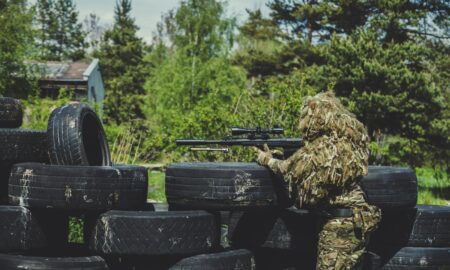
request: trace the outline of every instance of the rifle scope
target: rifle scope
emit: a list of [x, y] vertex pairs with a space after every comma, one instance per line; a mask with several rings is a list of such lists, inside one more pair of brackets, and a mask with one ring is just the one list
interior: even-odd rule
[[230, 130], [232, 131], [232, 136], [237, 136], [247, 134], [275, 134], [279, 135], [284, 133], [284, 129], [279, 127], [268, 128], [266, 129], [259, 127], [257, 127], [253, 129], [245, 128], [234, 127]]

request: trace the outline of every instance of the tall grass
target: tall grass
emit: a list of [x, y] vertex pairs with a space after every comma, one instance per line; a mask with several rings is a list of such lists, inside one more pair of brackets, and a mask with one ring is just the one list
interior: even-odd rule
[[135, 164], [138, 159], [140, 155], [141, 145], [143, 138], [138, 134], [136, 135], [130, 127], [129, 129], [121, 130], [116, 136], [113, 144], [111, 148], [111, 159], [114, 164]]

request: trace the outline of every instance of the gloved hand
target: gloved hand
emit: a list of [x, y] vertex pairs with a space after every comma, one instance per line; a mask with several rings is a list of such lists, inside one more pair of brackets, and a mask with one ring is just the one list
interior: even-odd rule
[[256, 147], [254, 147], [257, 152], [258, 156], [257, 159], [257, 163], [264, 166], [267, 166], [269, 162], [273, 157], [272, 153], [269, 148], [267, 144], [264, 144], [264, 151], [263, 151]]

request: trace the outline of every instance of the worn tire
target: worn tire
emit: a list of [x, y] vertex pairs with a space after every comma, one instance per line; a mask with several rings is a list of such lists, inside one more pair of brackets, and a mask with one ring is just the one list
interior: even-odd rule
[[0, 251], [4, 252], [7, 251], [24, 251], [32, 249], [42, 248], [46, 247], [47, 243], [44, 235], [40, 227], [29, 210], [23, 207], [15, 206], [0, 206]]
[[0, 97], [0, 128], [16, 128], [21, 126], [22, 124], [23, 113], [23, 109], [22, 105], [20, 101], [16, 99], [5, 97]]
[[255, 264], [252, 252], [244, 249], [234, 250], [216, 253], [204, 254], [199, 255], [183, 259], [168, 269], [171, 270], [227, 270], [232, 269], [247, 270], [251, 270], [255, 269]]
[[278, 178], [271, 173], [269, 169], [254, 163], [178, 163], [170, 165], [166, 171], [166, 194], [169, 205], [178, 207], [192, 209], [205, 209], [224, 210], [242, 208], [263, 207], [279, 205], [288, 206], [287, 192], [284, 186], [283, 180]]
[[0, 205], [4, 205], [8, 203], [8, 181], [12, 165], [10, 162], [0, 162]]
[[450, 269], [450, 247], [444, 248], [418, 247], [404, 247], [400, 249], [393, 249], [385, 248], [383, 251], [383, 255], [379, 254], [383, 262], [381, 269], [384, 270], [425, 270], [446, 270]]
[[88, 105], [76, 103], [57, 108], [51, 113], [48, 124], [48, 135], [50, 160], [52, 164], [61, 165], [72, 165], [111, 166], [109, 148], [103, 127], [100, 120], [94, 111]]
[[146, 203], [148, 174], [145, 168], [138, 166], [131, 166], [120, 165], [113, 167], [91, 166], [71, 166], [47, 165], [36, 163], [20, 163], [13, 166], [9, 182], [9, 200], [11, 204], [35, 208], [47, 208], [73, 210], [98, 210], [121, 209], [132, 209], [144, 207]]
[[272, 210], [234, 211], [230, 212], [228, 227], [228, 238], [232, 247], [237, 248], [242, 248], [253, 249], [262, 247], [267, 248], [299, 250], [315, 252], [316, 248], [315, 244], [317, 240], [316, 218], [306, 210], [290, 209], [270, 209]]
[[47, 136], [45, 131], [41, 131], [24, 129], [0, 129], [0, 161], [14, 162], [14, 163], [26, 161], [33, 162], [48, 162], [48, 151]]
[[392, 246], [431, 247], [450, 247], [450, 206], [422, 205], [418, 205], [415, 208], [407, 209], [401, 211], [383, 212], [382, 219], [377, 230], [373, 232], [371, 239], [370, 245], [375, 246], [383, 246], [387, 245]]
[[311, 254], [308, 252], [300, 252], [296, 250], [275, 249], [269, 248], [262, 248], [253, 250], [255, 257], [256, 269], [259, 270], [312, 270], [316, 269], [316, 254]]
[[381, 260], [380, 256], [372, 252], [365, 252], [363, 259], [363, 265], [362, 270], [379, 270], [381, 267]]
[[365, 193], [368, 203], [375, 205], [383, 209], [412, 207], [416, 204], [418, 191], [417, 190], [417, 178], [414, 170], [407, 168], [380, 166], [369, 166], [369, 174], [361, 179], [361, 185]]
[[100, 216], [91, 238], [90, 247], [92, 251], [102, 254], [127, 255], [166, 255], [189, 254], [198, 254], [208, 252], [214, 249], [218, 244], [218, 227], [215, 222], [213, 215], [203, 211], [156, 212], [138, 211], [109, 211]]
[[98, 256], [86, 257], [39, 257], [18, 255], [0, 254], [0, 265], [2, 270], [14, 270], [18, 269], [37, 270], [62, 270], [60, 269], [69, 270], [107, 270], [109, 269], [105, 262], [102, 258]]

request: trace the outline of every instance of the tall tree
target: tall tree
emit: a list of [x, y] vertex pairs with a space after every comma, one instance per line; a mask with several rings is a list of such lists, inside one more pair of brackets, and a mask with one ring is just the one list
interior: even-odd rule
[[202, 94], [206, 94], [208, 90], [198, 86], [198, 80], [199, 66], [201, 66], [207, 61], [214, 57], [227, 55], [233, 46], [234, 38], [234, 31], [236, 26], [236, 22], [235, 18], [229, 18], [225, 16], [223, 3], [215, 0], [189, 0], [182, 1], [176, 11], [169, 12], [165, 17], [166, 31], [172, 43], [180, 55], [186, 56], [190, 63], [190, 90], [186, 94], [189, 98], [189, 102], [185, 104], [190, 108], [196, 101], [196, 97]]
[[42, 59], [49, 60], [78, 60], [84, 57], [86, 47], [85, 38], [86, 34], [83, 30], [83, 26], [78, 20], [78, 12], [74, 3], [73, 0], [38, 0], [37, 4], [38, 10], [36, 20], [40, 30], [39, 40], [38, 44], [40, 47]]
[[227, 17], [223, 3], [215, 0], [187, 0], [180, 3], [178, 8], [168, 13], [164, 19], [165, 31], [173, 48], [167, 52], [170, 56], [162, 58], [162, 63], [154, 69], [146, 84], [147, 91], [148, 117], [153, 124], [152, 140], [160, 147], [169, 146], [165, 149], [173, 149], [175, 138], [187, 136], [197, 137], [208, 137], [224, 135], [229, 127], [236, 124], [237, 113], [235, 108], [239, 105], [239, 95], [245, 91], [245, 73], [239, 68], [232, 65], [229, 56], [234, 38], [235, 19]]
[[143, 87], [146, 76], [146, 69], [144, 63], [144, 57], [146, 46], [142, 39], [137, 36], [138, 27], [136, 26], [135, 21], [131, 16], [131, 0], [120, 0], [116, 2], [115, 13], [115, 21], [111, 30], [106, 31], [99, 50], [96, 54], [100, 59], [100, 63], [106, 87], [106, 91], [105, 110], [108, 120], [118, 123], [127, 122], [131, 119], [143, 119], [142, 106], [142, 102], [144, 91]]
[[238, 47], [233, 56], [233, 62], [243, 67], [247, 70], [249, 77], [254, 77], [272, 75], [276, 73], [282, 73], [282, 67], [280, 61], [280, 55], [283, 48], [283, 43], [280, 41], [282, 34], [278, 26], [275, 21], [269, 18], [264, 18], [260, 9], [252, 11], [250, 10], [246, 10], [249, 16], [246, 22], [239, 28], [240, 32], [237, 39], [238, 41]]
[[344, 38], [333, 37], [330, 46], [323, 47], [323, 52], [326, 64], [317, 69], [311, 81], [317, 80], [315, 85], [319, 89], [325, 89], [331, 85], [337, 95], [342, 97], [363, 123], [368, 127], [369, 135], [375, 138], [379, 133], [397, 136], [398, 140], [389, 142], [392, 156], [399, 159], [393, 163], [403, 162], [415, 167], [424, 164], [427, 153], [433, 153], [440, 157], [436, 160], [449, 160], [449, 131], [448, 89], [449, 81], [444, 72], [438, 70], [441, 64], [437, 65], [442, 58], [448, 65], [450, 57], [435, 53], [434, 50], [415, 42], [391, 43], [383, 46], [383, 42], [377, 39], [377, 34], [372, 32], [358, 31], [351, 36]]
[[26, 0], [4, 0], [0, 2], [0, 90], [0, 96], [6, 94], [13, 94], [18, 95], [22, 91], [28, 91], [27, 87], [20, 84], [27, 82], [28, 72], [24, 61], [30, 56], [33, 42], [32, 19], [32, 12], [26, 6]]
[[421, 37], [449, 38], [449, 30], [450, 2], [445, 0], [415, 0], [411, 1], [399, 0], [381, 0], [377, 1], [355, 0], [271, 0], [269, 5], [273, 19], [288, 33], [288, 37], [295, 39], [302, 38], [310, 42], [315, 38], [320, 41], [329, 40], [333, 34], [338, 34], [342, 33], [348, 35], [360, 27], [370, 27], [380, 33], [384, 40], [400, 42], [408, 40], [412, 37], [423, 36]]
[[177, 48], [182, 49], [190, 56], [194, 56], [204, 60], [230, 50], [234, 41], [234, 31], [236, 24], [235, 18], [225, 18], [223, 3], [213, 0], [190, 0], [188, 1], [182, 1], [179, 8], [174, 12], [169, 13], [166, 20], [167, 31], [172, 42]]

